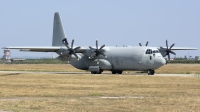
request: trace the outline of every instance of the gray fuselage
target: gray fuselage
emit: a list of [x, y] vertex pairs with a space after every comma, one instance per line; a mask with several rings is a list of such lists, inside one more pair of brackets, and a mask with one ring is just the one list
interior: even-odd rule
[[[106, 57], [105, 57], [101, 55], [93, 59], [89, 59], [88, 56], [84, 55], [81, 53], [76, 53], [81, 57], [80, 60], [75, 60], [70, 62], [73, 66], [79, 69], [86, 70], [91, 66], [99, 66], [101, 69], [106, 70], [123, 70], [121, 71], [128, 70], [149, 70], [149, 69], [153, 70], [157, 69], [165, 64], [166, 64], [166, 62], [162, 55], [159, 53], [158, 49], [154, 47], [139, 46], [137, 47], [105, 47], [104, 49], [104, 53], [108, 56]], [[147, 50], [151, 50], [151, 52], [147, 52]], [[99, 63], [97, 63], [98, 61], [99, 58]]]

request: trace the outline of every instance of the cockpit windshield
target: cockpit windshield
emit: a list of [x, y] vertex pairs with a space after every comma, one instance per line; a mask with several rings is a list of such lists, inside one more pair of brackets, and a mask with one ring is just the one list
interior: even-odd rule
[[153, 50], [153, 53], [160, 53], [159, 50]]
[[146, 52], [146, 54], [152, 54], [152, 49], [147, 49]]
[[151, 54], [154, 53], [152, 54], [159, 53], [161, 52], [158, 50], [147, 49], [146, 52], [146, 54]]

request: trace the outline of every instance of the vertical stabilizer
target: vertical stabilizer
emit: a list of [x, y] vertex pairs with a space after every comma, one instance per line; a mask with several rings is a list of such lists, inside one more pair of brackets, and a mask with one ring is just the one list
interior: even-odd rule
[[62, 40], [67, 37], [65, 37], [65, 34], [62, 24], [60, 16], [58, 12], [56, 12], [54, 16], [54, 22], [53, 29], [53, 33], [52, 46], [65, 46], [62, 44]]

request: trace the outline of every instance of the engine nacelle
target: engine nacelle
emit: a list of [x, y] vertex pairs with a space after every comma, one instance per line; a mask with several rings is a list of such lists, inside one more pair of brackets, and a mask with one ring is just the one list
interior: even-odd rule
[[61, 48], [60, 50], [56, 52], [58, 54], [62, 56], [69, 56], [69, 52], [71, 52], [67, 49]]
[[[56, 58], [62, 61], [69, 61], [69, 59], [70, 55], [64, 55], [62, 56], [63, 55], [59, 56]], [[77, 61], [77, 59], [73, 54], [71, 57], [71, 61]], [[79, 59], [83, 58], [79, 55], [76, 55], [80, 58]]]
[[87, 50], [84, 52], [84, 56], [85, 54], [89, 59], [93, 59], [95, 58], [90, 56], [95, 52], [91, 50]]

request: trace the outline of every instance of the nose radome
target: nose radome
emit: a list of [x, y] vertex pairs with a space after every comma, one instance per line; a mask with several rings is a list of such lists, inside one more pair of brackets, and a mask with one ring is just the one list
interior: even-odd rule
[[158, 58], [154, 61], [157, 66], [159, 67], [166, 64], [166, 60], [165, 59], [160, 57], [161, 58]]
[[166, 60], [163, 58], [162, 57], [161, 64], [164, 65], [166, 64]]

